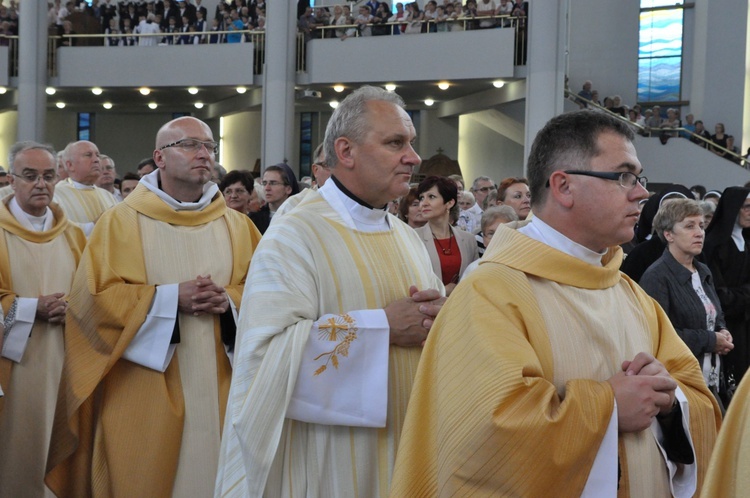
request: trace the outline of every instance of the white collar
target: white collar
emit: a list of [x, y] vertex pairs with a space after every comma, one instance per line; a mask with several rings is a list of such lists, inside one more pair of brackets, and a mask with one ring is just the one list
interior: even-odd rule
[[542, 221], [539, 217], [535, 216], [530, 220], [532, 221], [517, 231], [533, 239], [546, 244], [557, 250], [581, 260], [589, 264], [600, 266], [602, 257], [606, 254], [607, 250], [601, 253], [593, 251], [572, 240]]
[[34, 216], [24, 211], [20, 206], [14, 196], [9, 203], [9, 209], [11, 213], [22, 226], [27, 229], [38, 232], [48, 231], [54, 226], [54, 215], [49, 207], [46, 208], [45, 214], [40, 217]]
[[371, 209], [361, 205], [342, 192], [335, 183], [334, 181], [330, 180], [317, 190], [321, 195], [343, 219], [346, 224], [351, 228], [366, 232], [386, 231], [392, 229], [388, 220], [388, 212], [384, 209]]
[[182, 202], [175, 199], [159, 188], [158, 184], [159, 174], [160, 170], [157, 169], [141, 178], [140, 182], [163, 201], [172, 208], [177, 211], [201, 211], [209, 205], [219, 189], [216, 183], [210, 181], [203, 185], [203, 193], [200, 199], [196, 202]]
[[76, 181], [71, 178], [68, 178], [69, 183], [73, 185], [76, 189], [81, 190], [94, 190], [96, 186], [92, 185], [88, 185], [80, 183]]
[[743, 236], [743, 229], [737, 221], [733, 228], [732, 232], [731, 237], [739, 251], [743, 252], [745, 248], [745, 240]]

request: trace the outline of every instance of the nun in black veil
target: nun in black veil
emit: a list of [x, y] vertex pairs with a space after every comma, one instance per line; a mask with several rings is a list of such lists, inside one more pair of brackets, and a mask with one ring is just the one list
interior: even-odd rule
[[735, 348], [724, 357], [722, 370], [727, 381], [732, 377], [737, 385], [750, 364], [750, 188], [742, 187], [729, 187], [723, 193], [713, 218], [706, 232], [703, 256], [713, 275], [715, 287], [724, 312], [728, 330], [732, 333]]
[[620, 270], [634, 280], [638, 282], [648, 267], [661, 257], [666, 246], [659, 237], [652, 234], [652, 227], [653, 219], [662, 203], [671, 198], [683, 198], [692, 199], [693, 195], [687, 187], [677, 184], [671, 184], [657, 194], [650, 197], [643, 207], [635, 233], [637, 244], [627, 255], [622, 264]]

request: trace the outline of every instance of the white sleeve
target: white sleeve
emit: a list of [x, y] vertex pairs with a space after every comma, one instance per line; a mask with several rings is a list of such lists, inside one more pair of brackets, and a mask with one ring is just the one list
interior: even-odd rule
[[35, 321], [38, 302], [38, 298], [26, 298], [18, 297], [15, 319], [7, 335], [4, 340], [2, 351], [2, 356], [11, 360], [17, 363], [21, 361], [24, 353]]
[[157, 285], [151, 308], [144, 322], [123, 354], [123, 358], [151, 369], [164, 372], [172, 359], [176, 345], [170, 343], [177, 318], [179, 284]]
[[614, 408], [606, 431], [592, 466], [584, 489], [580, 498], [593, 498], [610, 497], [614, 498], [617, 496], [618, 482], [618, 414], [616, 401], [614, 401]]
[[[675, 498], [691, 497], [695, 494], [697, 487], [697, 466], [695, 462], [689, 465], [675, 463], [669, 460], [663, 445], [664, 439], [663, 430], [655, 418], [652, 423], [651, 428], [668, 469], [670, 481], [670, 487], [672, 494]], [[675, 393], [676, 398], [680, 405], [683, 429], [693, 452], [695, 455], [695, 449], [690, 432], [689, 425], [689, 404], [687, 398], [678, 386]]]
[[341, 315], [326, 314], [313, 324], [305, 349], [286, 417], [310, 423], [371, 427], [385, 427], [387, 410], [388, 372], [388, 360], [390, 336], [390, 329], [384, 309], [354, 311]]

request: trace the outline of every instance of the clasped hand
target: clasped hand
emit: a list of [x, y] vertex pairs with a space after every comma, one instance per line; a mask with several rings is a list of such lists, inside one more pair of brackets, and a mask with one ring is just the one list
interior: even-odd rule
[[660, 414], [665, 415], [671, 411], [675, 398], [676, 382], [670, 375], [662, 364], [650, 354], [643, 352], [637, 354], [632, 361], [623, 361], [622, 370], [607, 380], [613, 389], [617, 405], [619, 432], [639, 432], [649, 427], [654, 417]]
[[178, 299], [178, 310], [183, 313], [191, 314], [195, 316], [203, 314], [221, 314], [227, 311], [229, 307], [229, 299], [224, 288], [214, 283], [209, 275], [204, 276], [198, 275], [195, 280], [186, 281], [179, 284]]
[[406, 347], [423, 345], [435, 318], [445, 302], [446, 298], [441, 296], [438, 290], [430, 289], [419, 291], [416, 286], [411, 286], [409, 290], [410, 297], [402, 298], [391, 303], [384, 308], [390, 328], [390, 344]]
[[52, 323], [64, 323], [68, 305], [64, 299], [65, 293], [54, 293], [47, 295], [39, 296], [37, 302], [36, 317], [42, 320]]

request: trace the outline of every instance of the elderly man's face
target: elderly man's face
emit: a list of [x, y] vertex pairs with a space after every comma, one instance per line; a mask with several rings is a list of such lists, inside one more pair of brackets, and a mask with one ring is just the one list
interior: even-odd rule
[[[573, 204], [571, 208], [578, 225], [579, 243], [596, 252], [601, 252], [609, 247], [621, 244], [632, 239], [634, 235], [634, 227], [640, 215], [639, 201], [648, 198], [648, 192], [639, 182], [633, 187], [623, 187], [618, 181], [587, 176], [568, 174], [567, 179]], [[597, 148], [600, 152], [591, 160], [590, 169], [596, 172], [630, 172], [639, 176], [643, 175], [641, 166], [632, 142], [622, 135], [612, 132], [602, 132], [597, 138]]]
[[480, 180], [475, 187], [472, 188], [472, 192], [474, 195], [477, 203], [481, 206], [483, 205], [485, 199], [490, 192], [496, 189], [494, 185], [491, 181], [485, 180]]
[[13, 173], [18, 176], [14, 176], [10, 179], [14, 191], [16, 200], [23, 211], [34, 216], [43, 216], [54, 195], [56, 172], [56, 160], [48, 151], [40, 149], [32, 149], [18, 153], [14, 161]]
[[66, 161], [66, 165], [69, 176], [77, 182], [87, 185], [94, 185], [96, 181], [100, 176], [102, 172], [99, 150], [94, 143], [87, 141], [81, 141], [73, 145], [70, 152], [70, 156]]
[[115, 175], [115, 168], [112, 162], [109, 158], [104, 158], [106, 159], [101, 160], [101, 167], [102, 173], [98, 180], [97, 179], [96, 185], [102, 188], [107, 188], [111, 187], [114, 183]]

